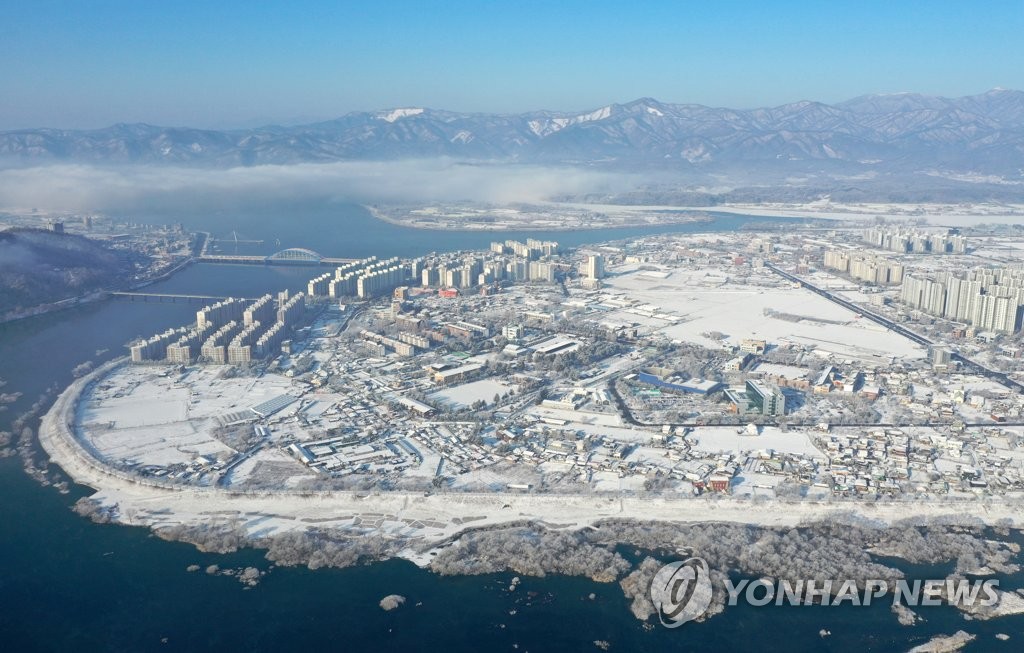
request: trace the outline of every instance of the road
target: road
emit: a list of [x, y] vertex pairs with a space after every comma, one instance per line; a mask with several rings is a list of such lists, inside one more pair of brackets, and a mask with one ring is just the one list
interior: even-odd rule
[[[799, 285], [882, 326], [928, 348], [936, 343], [883, 316], [879, 315], [814, 285], [765, 261], [765, 267], [782, 277]], [[1024, 384], [1010, 377], [1005, 373], [990, 369], [981, 364], [958, 353], [952, 353], [951, 358], [959, 362], [965, 367], [972, 369], [975, 373], [995, 381], [1019, 393], [1024, 393]]]

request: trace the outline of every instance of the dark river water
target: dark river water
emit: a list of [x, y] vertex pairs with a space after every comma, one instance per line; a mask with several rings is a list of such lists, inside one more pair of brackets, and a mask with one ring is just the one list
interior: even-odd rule
[[[38, 484], [22, 472], [18, 458], [0, 459], [0, 651], [25, 651], [598, 651], [595, 640], [607, 641], [611, 651], [904, 651], [936, 634], [965, 629], [979, 636], [965, 651], [1018, 651], [1024, 643], [1024, 616], [985, 622], [965, 622], [953, 608], [922, 608], [926, 623], [910, 628], [900, 626], [884, 603], [869, 607], [733, 608], [703, 624], [688, 624], [676, 630], [645, 627], [633, 617], [618, 585], [567, 577], [525, 578], [516, 592], [506, 591], [512, 574], [477, 577], [440, 577], [400, 560], [343, 570], [273, 568], [255, 589], [246, 589], [232, 578], [185, 572], [189, 564], [270, 568], [258, 550], [227, 555], [201, 554], [189, 545], [160, 541], [143, 529], [97, 525], [75, 515], [68, 507], [88, 490], [76, 487], [69, 496]], [[0, 326], [0, 377], [8, 382], [1, 392], [25, 394], [0, 414], [0, 430], [9, 429], [12, 417], [28, 408], [48, 387], [62, 388], [72, 380], [71, 369], [86, 361], [100, 362], [123, 353], [127, 340], [194, 320], [196, 305], [107, 301]], [[411, 256], [434, 251], [486, 247], [495, 234], [435, 232], [406, 229], [375, 220], [358, 206], [311, 204], [247, 207], [183, 216], [154, 215], [136, 219], [183, 223], [189, 228], [265, 241], [264, 248], [307, 247], [332, 257]], [[285, 288], [300, 289], [317, 269], [195, 264], [151, 291], [252, 296]], [[627, 229], [547, 234], [504, 234], [500, 237], [551, 237], [569, 246], [657, 232], [729, 231], [761, 218], [719, 216], [711, 223], [656, 229]], [[392, 592], [408, 597], [406, 605], [385, 613], [377, 602]], [[996, 640], [995, 633], [1011, 634], [1008, 642]]]

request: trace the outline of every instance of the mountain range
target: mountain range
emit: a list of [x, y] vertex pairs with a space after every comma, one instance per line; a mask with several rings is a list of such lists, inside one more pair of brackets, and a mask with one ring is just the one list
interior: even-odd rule
[[851, 172], [864, 171], [985, 175], [1019, 180], [1024, 172], [1024, 92], [996, 89], [982, 94], [952, 99], [911, 93], [864, 96], [834, 105], [805, 101], [769, 108], [744, 110], [659, 102], [649, 97], [581, 112], [538, 111], [519, 114], [460, 113], [420, 108], [351, 113], [334, 120], [290, 127], [274, 126], [240, 130], [209, 130], [124, 123], [97, 130], [32, 129], [0, 132], [0, 160], [8, 164], [35, 164], [48, 162], [153, 163], [223, 167], [351, 160], [381, 160], [443, 156], [467, 160], [641, 168], [662, 167], [721, 172], [770, 169], [785, 172], [819, 170]]

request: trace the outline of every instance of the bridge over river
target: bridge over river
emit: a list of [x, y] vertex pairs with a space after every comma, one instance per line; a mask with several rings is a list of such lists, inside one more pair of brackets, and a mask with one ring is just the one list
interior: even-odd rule
[[227, 263], [257, 265], [278, 265], [335, 266], [354, 261], [358, 259], [325, 257], [315, 251], [304, 248], [291, 248], [280, 251], [268, 256], [245, 255], [209, 254], [204, 251], [196, 258], [202, 262]]
[[[129, 301], [136, 301], [161, 303], [165, 302], [174, 303], [180, 302], [195, 303], [208, 303], [220, 301], [229, 298], [225, 296], [216, 296], [181, 294], [136, 292], [122, 291], [114, 291], [109, 293], [109, 296], [118, 299]], [[246, 301], [257, 301], [253, 298], [234, 298]]]

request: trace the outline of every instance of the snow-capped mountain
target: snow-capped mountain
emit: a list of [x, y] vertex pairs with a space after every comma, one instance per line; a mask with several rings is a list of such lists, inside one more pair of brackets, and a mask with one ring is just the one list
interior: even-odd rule
[[9, 162], [75, 161], [79, 162], [196, 164], [220, 166], [444, 156], [466, 159], [553, 163], [596, 164], [613, 167], [691, 167], [726, 171], [734, 167], [806, 170], [823, 167], [906, 172], [928, 170], [1019, 176], [1024, 165], [1024, 92], [996, 89], [983, 94], [953, 99], [908, 93], [864, 96], [834, 105], [805, 101], [775, 107], [746, 110], [663, 103], [650, 98], [578, 112], [540, 111], [514, 115], [460, 113], [409, 107], [373, 112], [354, 112], [334, 120], [300, 126], [221, 131], [120, 124], [104, 129], [84, 131], [41, 129], [0, 132], [0, 159]]

